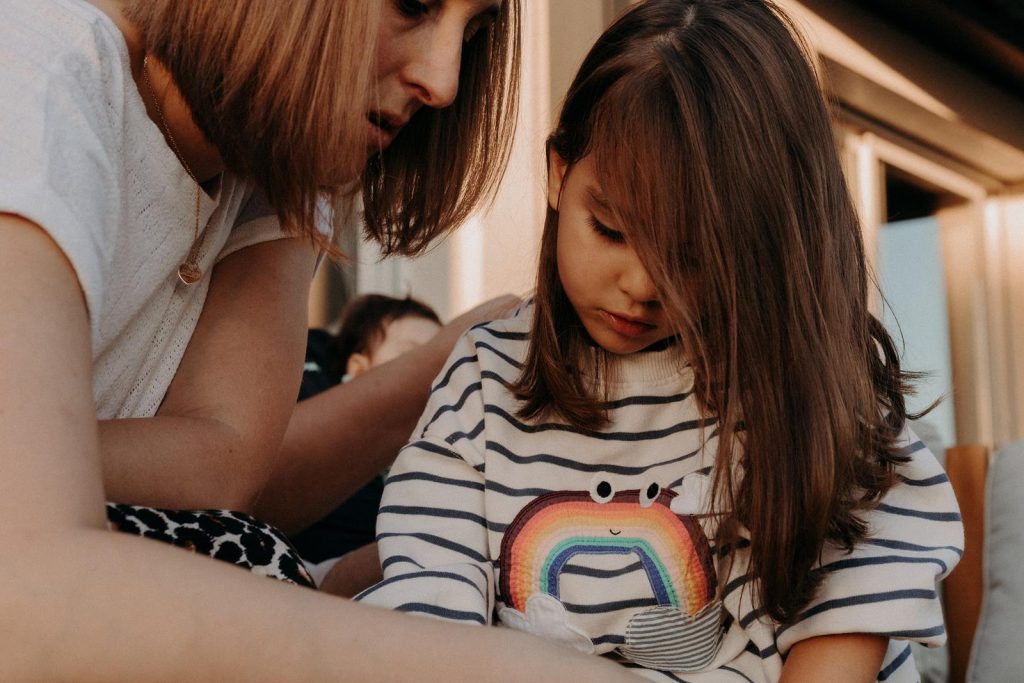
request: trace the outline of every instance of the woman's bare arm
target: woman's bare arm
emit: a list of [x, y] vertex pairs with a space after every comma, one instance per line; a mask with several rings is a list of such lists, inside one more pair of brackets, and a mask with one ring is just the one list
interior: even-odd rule
[[103, 421], [100, 430], [105, 488], [111, 501], [172, 508], [227, 508], [249, 511], [270, 474], [298, 389], [305, 338], [306, 302], [314, 258], [313, 247], [299, 239], [283, 239], [252, 246], [231, 255], [216, 266], [201, 318], [156, 418]]
[[0, 680], [358, 680], [399, 681], [428, 676], [442, 680], [632, 680], [627, 672], [608, 662], [547, 645], [540, 640], [502, 630], [461, 627], [375, 609], [286, 585], [151, 540], [105, 531], [99, 437], [92, 399], [88, 323], [84, 301], [69, 263], [41, 230], [22, 219], [0, 214], [0, 543], [4, 549], [0, 578]]
[[278, 526], [288, 533], [298, 531], [321, 518], [391, 463], [410, 435], [425, 406], [430, 386], [461, 334], [472, 325], [506, 315], [520, 300], [514, 296], [501, 296], [480, 305], [449, 323], [427, 344], [296, 405], [285, 436], [277, 468], [256, 506], [256, 516]]

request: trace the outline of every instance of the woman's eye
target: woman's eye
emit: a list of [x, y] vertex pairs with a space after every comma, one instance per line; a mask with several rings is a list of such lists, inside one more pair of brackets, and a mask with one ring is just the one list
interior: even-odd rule
[[495, 15], [491, 13], [487, 13], [473, 18], [467, 25], [464, 33], [463, 42], [466, 43], [470, 42], [481, 30], [485, 29], [493, 24], [495, 20]]
[[414, 18], [420, 17], [427, 14], [431, 8], [426, 3], [415, 0], [395, 0], [399, 10], [403, 15]]
[[595, 217], [591, 216], [589, 222], [597, 234], [613, 242], [620, 243], [624, 243], [625, 241], [624, 235], [620, 232], [612, 229], [598, 221]]

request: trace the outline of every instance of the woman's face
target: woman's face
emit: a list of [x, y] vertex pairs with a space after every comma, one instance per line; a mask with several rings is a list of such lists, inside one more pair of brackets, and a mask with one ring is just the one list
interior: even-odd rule
[[377, 55], [377, 101], [372, 104], [367, 116], [369, 129], [368, 144], [371, 154], [387, 147], [420, 107], [444, 108], [453, 103], [458, 91], [460, 66], [463, 46], [478, 30], [494, 20], [503, 0], [388, 0], [382, 16]]

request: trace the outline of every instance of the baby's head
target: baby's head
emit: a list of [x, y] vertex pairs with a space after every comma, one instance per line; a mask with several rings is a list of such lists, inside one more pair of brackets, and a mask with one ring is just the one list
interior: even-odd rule
[[345, 308], [341, 315], [336, 347], [340, 366], [348, 376], [357, 376], [429, 341], [441, 328], [439, 317], [429, 306], [410, 297], [400, 299], [382, 295], [369, 294], [356, 297]]
[[698, 391], [705, 396], [727, 376], [733, 377], [745, 345], [762, 351], [793, 332], [806, 311], [839, 310], [866, 290], [859, 230], [836, 151], [830, 119], [807, 53], [789, 22], [772, 3], [759, 0], [646, 0], [630, 10], [598, 39], [569, 89], [555, 129], [548, 142], [549, 208], [542, 240], [533, 339], [519, 390], [529, 398], [523, 415], [537, 414], [549, 406], [575, 423], [595, 423], [594, 399], [582, 381], [564, 376], [594, 344], [613, 354], [637, 352], [667, 338], [677, 338], [699, 376]]

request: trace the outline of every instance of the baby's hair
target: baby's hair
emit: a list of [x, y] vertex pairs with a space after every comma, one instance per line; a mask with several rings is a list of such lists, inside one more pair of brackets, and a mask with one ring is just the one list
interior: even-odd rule
[[410, 297], [398, 298], [376, 294], [368, 294], [355, 297], [345, 307], [339, 317], [340, 328], [335, 343], [335, 356], [339, 369], [343, 372], [351, 355], [370, 352], [382, 341], [388, 325], [395, 321], [410, 317], [418, 317], [440, 324], [440, 320], [436, 312], [426, 304]]
[[[630, 10], [597, 39], [570, 88], [548, 147], [567, 163], [566, 178], [577, 161], [590, 156], [613, 218], [655, 282], [665, 314], [695, 375], [695, 395], [710, 424], [708, 447], [717, 440], [713, 511], [721, 515], [718, 547], [735, 547], [745, 526], [751, 536], [750, 585], [761, 608], [779, 623], [795, 622], [819, 585], [822, 575], [812, 569], [827, 540], [849, 550], [868, 533], [858, 513], [871, 507], [894, 482], [893, 466], [908, 459], [895, 445], [907, 416], [904, 399], [915, 376], [901, 371], [892, 338], [867, 308], [868, 280], [859, 222], [841, 168], [829, 115], [806, 47], [781, 10], [768, 0], [648, 0]], [[600, 373], [602, 365], [586, 361], [594, 350], [559, 281], [556, 254], [558, 214], [549, 208], [544, 228], [531, 342], [522, 374], [512, 389], [522, 401], [521, 418], [558, 417], [578, 427], [598, 428], [607, 422], [598, 381], [578, 371], [583, 366]]]

